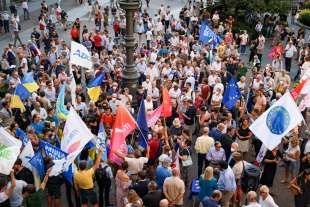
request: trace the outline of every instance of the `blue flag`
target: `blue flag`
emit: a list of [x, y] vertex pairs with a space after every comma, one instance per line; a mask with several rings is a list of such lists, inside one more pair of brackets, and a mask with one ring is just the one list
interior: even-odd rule
[[41, 140], [40, 142], [40, 147], [41, 145], [42, 149], [44, 149], [46, 155], [50, 157], [54, 160], [59, 160], [67, 156], [67, 153], [56, 147], [45, 141]]
[[145, 107], [144, 100], [142, 100], [140, 104], [139, 110], [137, 118], [137, 123], [140, 130], [139, 142], [139, 146], [145, 149], [146, 149], [147, 145], [148, 131], [147, 121], [146, 118]]
[[199, 41], [204, 43], [205, 44], [211, 44], [211, 48], [214, 48], [218, 46], [221, 42], [222, 41], [220, 37], [204, 22], [205, 23], [202, 23], [199, 34]]
[[24, 146], [26, 145], [29, 140], [28, 136], [22, 129], [18, 128], [17, 127], [15, 133], [16, 137], [17, 137], [21, 140]]
[[57, 148], [61, 148], [61, 145], [58, 135], [55, 135], [55, 144]]
[[44, 165], [43, 160], [42, 153], [41, 155], [40, 149], [30, 160], [29, 162], [37, 171], [40, 177], [40, 179], [43, 179], [45, 175]]
[[235, 79], [232, 77], [229, 82], [225, 90], [222, 103], [226, 106], [226, 108], [230, 110], [236, 103], [239, 99], [240, 99], [241, 95], [239, 88], [236, 83]]
[[[66, 157], [68, 154], [60, 149], [60, 148], [54, 146], [49, 143], [42, 140], [40, 142], [40, 148], [41, 146], [43, 150], [44, 149], [46, 155], [50, 157], [54, 160], [59, 160]], [[64, 172], [63, 174], [66, 179], [72, 184], [73, 173], [72, 172], [72, 165], [70, 165], [68, 171]]]

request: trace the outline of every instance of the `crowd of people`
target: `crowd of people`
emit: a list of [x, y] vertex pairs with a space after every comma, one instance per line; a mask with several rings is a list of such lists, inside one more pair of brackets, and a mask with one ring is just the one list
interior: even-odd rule
[[[10, 175], [0, 177], [0, 206], [26, 207], [53, 206], [65, 206], [64, 199], [71, 206], [87, 206], [90, 202], [93, 206], [140, 207], [173, 207], [189, 206], [188, 195], [196, 196], [201, 207], [231, 206], [262, 207], [277, 207], [272, 194], [277, 169], [280, 165], [285, 167], [285, 175], [280, 183], [276, 183], [278, 188], [290, 188], [293, 194], [296, 207], [306, 207], [310, 200], [310, 134], [302, 139], [303, 126], [297, 127], [284, 138], [280, 146], [268, 151], [259, 162], [255, 160], [263, 143], [254, 136], [249, 127], [253, 122], [284, 94], [292, 88], [293, 82], [308, 76], [310, 68], [309, 48], [304, 27], [295, 32], [277, 14], [267, 15], [258, 20], [253, 31], [239, 31], [233, 33], [235, 18], [216, 11], [208, 12], [196, 2], [189, 2], [181, 10], [178, 17], [172, 15], [170, 6], [162, 5], [153, 17], [148, 12], [149, 0], [146, 8], [134, 13], [134, 24], [137, 46], [134, 56], [139, 77], [135, 94], [128, 88], [122, 87], [122, 71], [126, 61], [125, 52], [120, 43], [124, 38], [126, 31], [126, 15], [116, 9], [113, 0], [109, 7], [103, 7], [98, 1], [85, 1], [89, 9], [89, 22], [84, 24], [77, 18], [70, 26], [67, 22], [68, 14], [57, 4], [50, 7], [43, 0], [37, 26], [33, 30], [29, 41], [23, 43], [19, 36], [21, 29], [16, 9], [11, 11], [12, 16], [1, 16], [0, 32], [10, 32], [8, 24], [12, 26], [14, 40], [2, 52], [0, 73], [1, 123], [11, 135], [16, 137], [19, 130], [25, 131], [35, 153], [41, 153], [40, 143], [44, 141], [58, 147], [62, 138], [64, 122], [55, 111], [57, 98], [62, 85], [66, 85], [65, 102], [66, 107], [75, 109], [94, 135], [98, 134], [100, 122], [103, 124], [107, 136], [106, 149], [100, 149], [94, 157], [94, 147], [86, 145], [75, 163], [73, 185], [61, 175], [49, 176], [53, 165], [53, 159], [43, 153], [45, 176], [40, 180], [33, 169], [26, 166], [21, 159], [17, 159]], [[139, 147], [137, 132], [127, 138], [128, 153], [113, 151], [123, 163], [119, 165], [102, 158], [103, 151], [108, 151], [118, 105], [124, 105], [135, 118], [142, 100], [145, 105], [146, 114], [150, 114], [162, 104], [162, 88], [168, 88], [172, 106], [172, 115], [158, 120], [150, 129], [146, 149]], [[94, 70], [86, 70], [78, 66], [70, 65], [70, 44], [59, 36], [59, 25], [70, 34], [72, 40], [85, 46], [90, 52]], [[24, 103], [24, 109], [10, 107], [16, 88], [30, 71], [38, 87]], [[240, 100], [229, 110], [223, 102], [224, 93], [231, 79], [235, 79], [241, 94]], [[90, 80], [104, 72], [104, 79], [100, 84], [101, 92], [98, 102], [91, 101], [86, 92], [86, 87]], [[216, 45], [200, 42], [200, 29], [203, 24], [207, 25], [223, 40]], [[258, 176], [250, 178], [245, 174], [247, 166], [260, 171]], [[267, 65], [262, 65], [266, 45], [271, 43], [272, 49], [268, 55]], [[297, 63], [299, 72], [292, 79], [290, 70]], [[27, 0], [23, 4], [25, 20], [29, 18]], [[77, 86], [73, 92], [70, 86], [73, 78]], [[64, 187], [66, 194], [60, 193]], [[71, 99], [74, 92], [76, 100]]]

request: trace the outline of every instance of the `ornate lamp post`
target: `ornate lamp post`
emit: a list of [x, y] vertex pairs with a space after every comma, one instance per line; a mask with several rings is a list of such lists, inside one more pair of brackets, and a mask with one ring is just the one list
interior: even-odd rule
[[123, 86], [129, 88], [130, 91], [134, 96], [137, 86], [138, 79], [140, 75], [137, 70], [134, 58], [134, 51], [136, 47], [135, 43], [134, 32], [134, 23], [133, 18], [134, 14], [141, 6], [141, 1], [139, 0], [119, 0], [118, 3], [120, 8], [124, 10], [126, 14], [126, 33], [124, 38], [125, 42], [124, 47], [125, 45], [126, 51], [126, 62], [125, 67], [122, 72]]

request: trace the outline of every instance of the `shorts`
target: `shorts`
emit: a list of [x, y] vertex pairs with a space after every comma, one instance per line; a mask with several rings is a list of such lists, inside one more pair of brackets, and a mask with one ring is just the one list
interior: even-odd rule
[[95, 189], [80, 189], [80, 196], [82, 204], [86, 204], [91, 203], [93, 205], [97, 204], [98, 203], [97, 198], [97, 196], [94, 190]]
[[48, 187], [47, 185], [48, 195], [56, 199], [59, 199], [61, 196], [61, 189], [59, 185], [55, 186], [56, 185], [49, 185]]

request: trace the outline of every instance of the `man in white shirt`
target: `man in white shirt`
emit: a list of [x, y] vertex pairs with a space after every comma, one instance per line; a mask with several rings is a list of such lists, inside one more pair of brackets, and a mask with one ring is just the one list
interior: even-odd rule
[[269, 189], [266, 185], [262, 185], [260, 188], [260, 194], [259, 203], [261, 206], [262, 207], [279, 207], [274, 201], [274, 200], [270, 194], [269, 193]]
[[122, 159], [128, 163], [128, 173], [132, 175], [137, 175], [138, 173], [138, 172], [142, 171], [144, 164], [146, 164], [148, 161], [149, 157], [149, 153], [150, 149], [148, 145], [146, 155], [145, 157], [142, 157], [140, 151], [138, 150], [135, 151], [133, 156], [128, 157], [126, 156], [122, 153], [118, 151], [115, 151], [115, 154]]
[[158, 79], [159, 77], [159, 72], [157, 68], [155, 66], [155, 62], [151, 62], [150, 61], [149, 66], [146, 71], [146, 75], [149, 75], [150, 77], [151, 82], [152, 82]]
[[152, 92], [152, 82], [150, 80], [150, 76], [148, 75], [147, 74], [146, 79], [143, 83], [142, 81], [142, 86], [145, 91], [146, 89], [147, 94], [151, 94]]
[[46, 110], [42, 107], [41, 106], [40, 102], [35, 102], [34, 107], [34, 108], [31, 113], [32, 118], [35, 114], [41, 115], [40, 116], [44, 121], [47, 117], [47, 113]]
[[28, 7], [28, 5], [27, 0], [23, 0], [22, 5], [23, 10], [24, 14], [24, 20], [27, 20], [25, 19], [29, 20], [30, 18]]
[[[22, 206], [23, 199], [22, 192], [23, 188], [27, 186], [27, 183], [25, 181], [21, 180], [16, 180], [16, 186], [13, 192], [10, 197], [10, 201], [11, 207], [18, 207]], [[9, 189], [11, 185], [11, 182], [9, 182], [8, 187]]]
[[151, 30], [148, 30], [145, 35], [146, 35], [146, 41], [148, 50], [149, 49], [151, 48], [151, 42], [153, 38], [153, 34]]
[[172, 88], [169, 90], [169, 94], [171, 98], [171, 99], [178, 100], [181, 95], [181, 91], [177, 83], [174, 83]]
[[257, 196], [256, 192], [252, 191], [250, 191], [247, 193], [247, 197], [248, 205], [245, 207], [261, 207], [261, 206], [257, 201]]
[[289, 72], [290, 72], [292, 59], [293, 59], [294, 54], [297, 53], [297, 50], [295, 46], [294, 46], [292, 41], [291, 40], [285, 48], [285, 69]]

